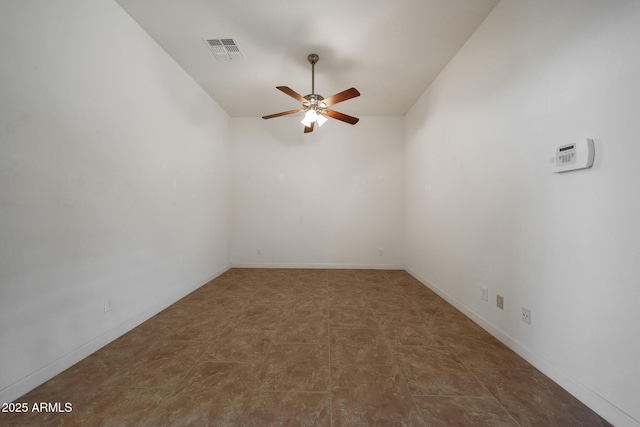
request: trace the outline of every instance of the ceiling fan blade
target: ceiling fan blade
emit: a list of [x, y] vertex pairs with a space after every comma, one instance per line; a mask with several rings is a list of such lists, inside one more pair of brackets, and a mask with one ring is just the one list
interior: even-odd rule
[[306, 101], [302, 96], [293, 90], [286, 86], [278, 86], [277, 89], [297, 100], [298, 102], [303, 103]]
[[309, 133], [313, 131], [315, 122], [311, 122], [310, 126], [305, 126], [304, 131], [304, 133]]
[[359, 119], [355, 117], [351, 116], [332, 110], [327, 110], [325, 114], [325, 115], [338, 120], [354, 125], [359, 121]]
[[352, 88], [346, 90], [329, 97], [322, 101], [328, 106], [334, 105], [338, 103], [361, 95], [358, 90], [352, 87]]
[[295, 114], [302, 110], [296, 109], [295, 110], [291, 110], [274, 114], [261, 117], [264, 119], [269, 119], [286, 115]]

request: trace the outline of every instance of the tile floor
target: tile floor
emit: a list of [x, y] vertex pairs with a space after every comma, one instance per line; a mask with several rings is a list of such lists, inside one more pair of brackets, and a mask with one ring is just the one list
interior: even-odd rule
[[69, 413], [0, 414], [0, 425], [19, 423], [43, 425], [220, 426], [388, 426], [603, 426], [609, 424], [404, 271], [334, 270], [232, 269], [15, 402], [72, 402], [73, 410]]

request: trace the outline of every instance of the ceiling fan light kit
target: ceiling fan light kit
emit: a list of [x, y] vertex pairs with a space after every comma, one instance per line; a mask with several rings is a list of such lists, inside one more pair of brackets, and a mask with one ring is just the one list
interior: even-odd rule
[[302, 104], [301, 109], [291, 110], [261, 117], [264, 119], [269, 119], [286, 115], [295, 114], [299, 112], [304, 112], [305, 114], [301, 122], [305, 126], [304, 133], [312, 132], [316, 123], [321, 126], [328, 120], [327, 117], [333, 118], [353, 125], [357, 123], [359, 119], [327, 108], [343, 101], [359, 96], [361, 94], [354, 88], [348, 89], [325, 99], [325, 98], [315, 93], [315, 65], [319, 59], [319, 55], [311, 53], [307, 58], [312, 67], [312, 93], [303, 97], [299, 94], [286, 86], [278, 86], [277, 89], [292, 97]]

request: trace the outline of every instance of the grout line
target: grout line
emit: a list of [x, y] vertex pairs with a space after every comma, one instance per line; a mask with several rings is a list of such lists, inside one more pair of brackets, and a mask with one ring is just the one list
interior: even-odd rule
[[492, 395], [479, 396], [477, 395], [458, 395], [452, 394], [448, 395], [440, 394], [422, 394], [416, 393], [418, 394], [413, 394], [417, 397], [436, 397], [451, 398], [474, 399], [480, 400], [484, 399], [495, 400], [494, 396]]
[[482, 386], [498, 404], [508, 415], [514, 422], [518, 426], [522, 426], [515, 418], [511, 412], [507, 410], [499, 399], [488, 389], [483, 381], [479, 379], [473, 369], [467, 366], [463, 361], [459, 359], [456, 353], [452, 350], [448, 344], [447, 347], [456, 360], [461, 363]]
[[[396, 369], [399, 376], [405, 385], [407, 391], [414, 405], [414, 408], [420, 420], [424, 423], [427, 422], [422, 415], [422, 412], [417, 404], [413, 395], [410, 390], [407, 382], [403, 372], [399, 365], [392, 347], [383, 332], [380, 326], [378, 319], [381, 316], [378, 316], [374, 313], [366, 296], [366, 292], [363, 291], [365, 300], [369, 306], [369, 308], [372, 312], [377, 325], [381, 336], [385, 343], [391, 355], [394, 364], [385, 366], [392, 366]], [[387, 282], [391, 283], [388, 279], [387, 277]]]
[[[270, 341], [266, 351], [265, 351], [264, 355], [260, 361], [256, 363], [256, 369], [255, 374], [260, 375], [268, 357], [272, 347], [276, 339], [275, 335], [279, 326], [283, 320], [283, 316], [281, 313], [280, 319], [273, 329], [273, 332], [270, 332]], [[258, 394], [263, 391], [261, 388], [262, 383], [258, 382], [253, 387], [247, 388], [247, 401], [250, 402], [254, 396]], [[262, 280], [257, 280], [262, 288], [265, 284], [267, 279], [264, 278], [264, 272], [261, 275]], [[250, 329], [256, 332], [260, 332], [261, 330], [254, 327]], [[257, 304], [250, 303], [251, 308]], [[271, 303], [264, 305], [273, 306], [273, 304]]]
[[284, 390], [261, 389], [259, 391], [267, 393], [280, 393], [284, 394], [291, 393], [305, 393], [310, 394], [329, 395], [330, 393], [326, 391], [306, 390], [292, 390], [290, 389]]
[[333, 406], [333, 384], [332, 371], [333, 365], [332, 361], [331, 340], [331, 311], [329, 305], [329, 278], [328, 272], [326, 276], [327, 298], [327, 340], [329, 359], [329, 404], [330, 426], [333, 427], [334, 423]]

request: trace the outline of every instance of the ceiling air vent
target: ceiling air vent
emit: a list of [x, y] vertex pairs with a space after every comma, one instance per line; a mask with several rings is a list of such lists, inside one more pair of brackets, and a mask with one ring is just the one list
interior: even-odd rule
[[207, 44], [214, 55], [218, 60], [234, 60], [243, 59], [243, 55], [236, 43], [234, 39], [228, 38], [216, 38], [208, 39], [202, 38]]

